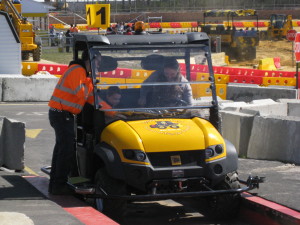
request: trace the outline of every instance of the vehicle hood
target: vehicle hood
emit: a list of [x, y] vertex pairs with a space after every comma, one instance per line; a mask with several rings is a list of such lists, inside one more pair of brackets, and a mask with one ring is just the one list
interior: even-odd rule
[[205, 149], [209, 142], [207, 132], [204, 124], [202, 123], [211, 124], [206, 121], [199, 119], [156, 119], [137, 121], [132, 121], [126, 122], [137, 134], [140, 138], [145, 151], [147, 152], [170, 151], [195, 150]]
[[123, 149], [137, 149], [149, 152], [162, 152], [196, 150], [206, 149], [208, 146], [220, 144], [224, 144], [224, 141], [222, 137], [209, 121], [197, 117], [190, 119], [153, 119], [145, 120], [127, 121], [119, 120], [108, 125], [103, 131], [101, 135], [101, 141], [106, 143], [115, 148], [120, 154]]

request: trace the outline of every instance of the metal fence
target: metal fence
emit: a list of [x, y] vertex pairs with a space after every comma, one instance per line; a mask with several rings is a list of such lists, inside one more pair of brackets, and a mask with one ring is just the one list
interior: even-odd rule
[[139, 12], [137, 13], [146, 12], [159, 12], [184, 11], [182, 10], [190, 11], [194, 11], [216, 9], [247, 9], [249, 8], [259, 10], [273, 10], [282, 9], [286, 10], [300, 8], [300, 4], [299, 0], [232, 0], [122, 0], [108, 0], [104, 1], [88, 0], [72, 0], [67, 0], [68, 4], [68, 10], [79, 13], [85, 13], [85, 4], [91, 4], [95, 3], [104, 4], [110, 4], [112, 14], [117, 13]]

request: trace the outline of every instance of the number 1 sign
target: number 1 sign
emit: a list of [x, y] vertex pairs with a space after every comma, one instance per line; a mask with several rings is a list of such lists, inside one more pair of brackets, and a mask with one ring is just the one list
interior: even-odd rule
[[109, 27], [110, 25], [110, 4], [87, 4], [86, 7], [86, 11], [87, 23], [89, 27], [92, 27], [105, 29]]

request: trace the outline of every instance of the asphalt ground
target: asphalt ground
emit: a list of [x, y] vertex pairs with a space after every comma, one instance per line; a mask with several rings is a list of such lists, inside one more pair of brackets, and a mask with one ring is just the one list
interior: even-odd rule
[[[40, 171], [40, 167], [50, 165], [54, 142], [54, 133], [47, 120], [48, 108], [47, 103], [5, 103], [0, 104], [1, 116], [25, 122], [26, 126], [25, 172], [17, 173], [13, 171], [0, 171], [0, 225], [8, 224], [13, 225], [12, 221], [22, 220], [22, 223], [15, 222], [15, 224], [40, 224], [44, 225], [63, 224], [89, 224], [86, 222], [82, 222], [83, 217], [75, 217], [79, 213], [71, 214], [72, 204], [77, 204], [74, 210], [80, 208], [80, 211], [87, 209], [81, 216], [95, 218], [90, 214], [93, 210], [85, 205], [80, 206], [77, 201], [73, 202], [68, 201], [70, 206], [65, 206], [62, 201], [58, 202], [54, 199], [47, 195], [47, 176]], [[300, 185], [300, 166], [278, 162], [248, 159], [239, 159], [239, 175], [240, 179], [246, 180], [249, 175], [266, 177], [265, 183], [260, 185], [260, 188], [251, 191], [252, 196], [244, 196], [243, 204], [248, 208], [260, 205], [260, 208], [267, 209], [262, 213], [282, 216], [287, 215], [297, 224], [300, 225], [300, 194], [298, 190]], [[44, 184], [38, 186], [39, 190], [28, 183], [36, 179], [22, 177], [32, 174], [43, 177]], [[248, 216], [253, 216], [253, 212], [246, 211], [243, 215]], [[145, 215], [141, 213], [134, 216], [142, 219]], [[149, 221], [156, 214], [149, 214]], [[165, 223], [161, 222], [161, 224], [166, 224], [170, 219], [166, 217]], [[4, 223], [5, 219], [11, 220], [8, 223]], [[282, 222], [277, 224], [294, 224]], [[261, 210], [257, 210], [254, 213], [261, 213]], [[159, 225], [156, 221], [151, 223]], [[255, 223], [257, 224], [266, 224], [268, 223]], [[176, 224], [183, 224], [180, 221]], [[194, 223], [186, 223], [191, 225]], [[255, 197], [256, 194], [259, 198]]]
[[[103, 224], [107, 225], [116, 223], [103, 215], [95, 211], [90, 206], [76, 198], [67, 196], [50, 196], [47, 192], [48, 177], [31, 176], [26, 172], [17, 172], [6, 170], [0, 170], [0, 225], [8, 224], [13, 225], [25, 224], [23, 225], [38, 224], [49, 225], [56, 224]], [[261, 176], [266, 178], [265, 183], [261, 184], [259, 188], [248, 192], [252, 195], [243, 194], [243, 199], [247, 199], [247, 196], [251, 198], [257, 198], [259, 203], [254, 203], [256, 208], [258, 204], [270, 213], [270, 206], [274, 211], [278, 210], [282, 213], [279, 217], [281, 218], [287, 215], [293, 217], [294, 224], [300, 224], [300, 194], [298, 190], [300, 185], [300, 166], [271, 161], [247, 159], [239, 159], [239, 178], [246, 180], [249, 175], [256, 176]], [[253, 217], [253, 213], [249, 215], [249, 212], [241, 211], [241, 217]], [[263, 218], [257, 217], [259, 221], [255, 221], [256, 224], [268, 224], [258, 222]], [[278, 220], [278, 215], [272, 216], [273, 220]], [[286, 224], [286, 221], [280, 222], [276, 221], [280, 224]], [[253, 208], [253, 203], [250, 207], [248, 203], [248, 208]], [[271, 204], [277, 203], [274, 208]], [[267, 203], [262, 201], [267, 199]], [[278, 214], [276, 211], [272, 214]], [[100, 223], [94, 221], [103, 221]]]

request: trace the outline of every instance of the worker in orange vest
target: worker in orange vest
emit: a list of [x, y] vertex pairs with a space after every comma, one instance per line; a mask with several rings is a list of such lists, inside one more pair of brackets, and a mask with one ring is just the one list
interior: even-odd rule
[[[75, 141], [74, 122], [74, 115], [79, 114], [82, 110], [86, 102], [93, 104], [94, 100], [93, 93], [93, 87], [92, 80], [89, 76], [91, 68], [88, 51], [83, 51], [82, 60], [72, 61], [66, 71], [59, 80], [55, 88], [52, 96], [49, 102], [49, 118], [50, 124], [55, 130], [56, 141], [53, 153], [50, 176], [49, 193], [58, 195], [63, 194], [72, 194], [71, 190], [67, 187], [67, 179], [73, 165], [72, 164], [75, 158], [74, 139]], [[93, 58], [93, 60], [101, 61], [101, 56], [100, 54]]]

